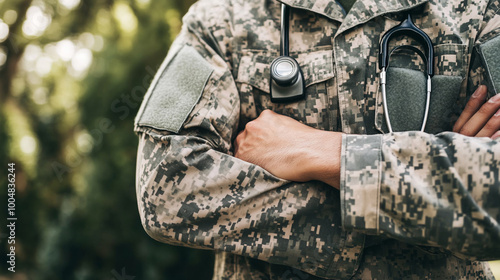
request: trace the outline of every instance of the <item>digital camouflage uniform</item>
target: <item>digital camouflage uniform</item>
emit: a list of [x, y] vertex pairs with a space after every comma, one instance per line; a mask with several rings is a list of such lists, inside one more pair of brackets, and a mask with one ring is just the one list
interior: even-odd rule
[[[204, 0], [195, 4], [184, 18], [183, 28], [153, 82], [136, 119], [135, 129], [140, 138], [137, 167], [137, 199], [143, 226], [149, 235], [160, 242], [216, 251], [215, 279], [493, 279], [487, 263], [478, 260], [500, 259], [500, 186], [499, 177], [500, 143], [488, 138], [472, 138], [449, 132], [469, 97], [479, 84], [487, 84], [491, 95], [500, 88], [500, 37], [500, 1], [357, 0], [346, 16], [334, 0], [282, 0], [292, 7], [290, 26], [290, 53], [301, 65], [307, 87], [305, 100], [287, 104], [272, 104], [269, 93], [269, 64], [279, 55], [280, 37], [280, 2], [273, 0]], [[340, 191], [318, 181], [298, 183], [277, 178], [262, 168], [233, 157], [233, 141], [248, 121], [256, 118], [265, 109], [270, 109], [318, 129], [344, 132], [343, 140]], [[434, 45], [435, 72], [429, 119], [425, 134], [417, 131], [388, 133], [384, 121], [378, 74], [378, 46], [382, 35], [406, 17], [410, 12], [415, 24], [429, 35]], [[394, 54], [391, 60], [393, 84], [405, 86], [415, 84], [425, 65], [415, 54]], [[419, 44], [406, 36], [395, 38], [391, 45]], [[409, 122], [422, 119], [420, 113], [405, 109]], [[409, 74], [410, 80], [398, 80], [398, 70]], [[400, 90], [404, 101], [413, 99]]]

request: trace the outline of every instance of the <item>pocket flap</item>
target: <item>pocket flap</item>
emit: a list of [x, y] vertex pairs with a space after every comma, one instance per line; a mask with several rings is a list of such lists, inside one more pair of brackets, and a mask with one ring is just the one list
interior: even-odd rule
[[[236, 81], [249, 84], [265, 92], [269, 93], [270, 83], [270, 64], [277, 56], [265, 51], [245, 51], [240, 61]], [[291, 55], [296, 59], [300, 66], [304, 75], [305, 83], [306, 87], [310, 85], [324, 81], [334, 77], [333, 57], [332, 50], [320, 50], [307, 53], [303, 53], [296, 56]]]

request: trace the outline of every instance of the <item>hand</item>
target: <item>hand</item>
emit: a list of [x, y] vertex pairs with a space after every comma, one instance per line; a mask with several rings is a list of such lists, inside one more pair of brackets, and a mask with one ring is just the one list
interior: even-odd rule
[[495, 95], [486, 102], [487, 92], [487, 87], [481, 84], [476, 90], [468, 102], [464, 110], [457, 121], [454, 126], [453, 131], [467, 136], [484, 137], [489, 137], [493, 139], [500, 137], [500, 94]]
[[320, 180], [339, 189], [340, 173], [341, 133], [324, 131], [312, 128], [293, 119], [265, 109], [258, 118], [248, 123], [245, 128], [237, 137], [234, 144], [235, 150], [235, 157], [260, 166], [276, 176], [288, 180], [302, 182], [313, 180]]

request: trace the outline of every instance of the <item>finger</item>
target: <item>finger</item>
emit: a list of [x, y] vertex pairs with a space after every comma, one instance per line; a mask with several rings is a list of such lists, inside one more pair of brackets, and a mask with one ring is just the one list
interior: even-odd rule
[[464, 110], [461, 114], [459, 118], [456, 122], [453, 128], [453, 132], [459, 132], [467, 122], [478, 110], [484, 103], [486, 98], [487, 88], [485, 85], [480, 85], [476, 90], [469, 100]]
[[491, 137], [500, 130], [500, 110], [498, 110], [488, 121], [484, 126], [476, 135], [476, 137]]
[[500, 130], [498, 131], [491, 136], [491, 139], [498, 140], [500, 140]]
[[488, 100], [488, 102], [484, 103], [481, 107], [467, 122], [461, 129], [460, 132], [461, 134], [469, 136], [475, 136], [483, 127], [488, 121], [497, 111], [500, 107], [500, 95], [497, 94]]
[[235, 157], [237, 157], [238, 151], [238, 143], [235, 139], [233, 147], [234, 150], [233, 155]]
[[239, 146], [242, 140], [245, 136], [246, 134], [246, 130], [244, 130], [239, 133], [234, 141], [233, 146], [234, 144], [234, 156], [237, 157], [238, 151], [239, 150]]

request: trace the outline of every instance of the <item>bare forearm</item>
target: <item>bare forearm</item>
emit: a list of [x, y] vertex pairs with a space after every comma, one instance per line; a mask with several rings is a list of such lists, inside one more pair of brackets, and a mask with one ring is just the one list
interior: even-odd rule
[[291, 118], [268, 111], [264, 111], [257, 119], [248, 123], [244, 131], [239, 134], [235, 142], [235, 156], [241, 159], [260, 166], [277, 176], [288, 180], [300, 182], [315, 180], [324, 182], [338, 189], [340, 177], [340, 159], [342, 138], [341, 133], [318, 130], [307, 126]]

